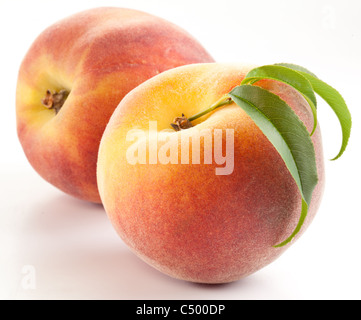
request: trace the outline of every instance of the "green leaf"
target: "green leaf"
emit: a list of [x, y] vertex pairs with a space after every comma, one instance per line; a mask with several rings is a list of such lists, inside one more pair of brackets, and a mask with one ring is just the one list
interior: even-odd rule
[[301, 72], [306, 73], [316, 78], [318, 77], [313, 73], [307, 69], [301, 66], [295, 64], [285, 63], [277, 63], [273, 65], [279, 66], [283, 66], [293, 70]]
[[313, 73], [302, 67], [292, 64], [283, 64], [276, 64], [278, 65], [293, 69], [301, 73], [304, 77], [308, 79], [312, 86], [314, 91], [323, 98], [334, 111], [340, 123], [342, 132], [342, 144], [339, 152], [337, 156], [331, 160], [335, 160], [339, 158], [344, 152], [347, 146], [351, 132], [352, 120], [350, 112], [343, 98], [339, 92], [335, 89], [326, 83], [317, 78]]
[[300, 230], [307, 216], [308, 208], [308, 204], [304, 201], [306, 200], [302, 199], [302, 206], [300, 218], [298, 223], [295, 229], [291, 235], [291, 236], [281, 243], [274, 246], [275, 248], [281, 247], [285, 245], [291, 241], [297, 234]]
[[233, 101], [243, 109], [247, 113], [277, 150], [295, 181], [302, 197], [302, 210], [298, 225], [290, 237], [277, 246], [282, 246], [290, 242], [299, 231], [307, 215], [308, 206], [310, 203], [313, 191], [318, 181], [315, 154], [313, 143], [304, 124], [289, 106], [278, 96], [260, 87], [249, 85], [242, 85], [233, 89], [229, 94]]
[[291, 86], [300, 92], [306, 100], [310, 106], [311, 110], [313, 114], [314, 121], [314, 125], [312, 130], [311, 135], [313, 134], [317, 126], [317, 109], [316, 111], [317, 101], [314, 92], [313, 88], [309, 80], [299, 72], [289, 68], [285, 66], [277, 65], [267, 65], [261, 67], [255, 68], [250, 71], [242, 82], [241, 85], [249, 83], [253, 84], [259, 80], [266, 79], [270, 79], [283, 82]]
[[285, 83], [293, 87], [302, 93], [310, 99], [316, 107], [317, 103], [316, 98], [311, 84], [305, 77], [298, 72], [294, 70], [284, 66], [276, 65], [267, 65], [252, 69], [246, 76], [241, 84], [246, 84], [250, 78], [268, 79], [272, 79], [280, 81]]

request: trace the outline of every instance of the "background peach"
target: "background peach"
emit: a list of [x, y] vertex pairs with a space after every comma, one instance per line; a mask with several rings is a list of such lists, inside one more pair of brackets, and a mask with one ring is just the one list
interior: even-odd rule
[[[49, 182], [67, 193], [79, 198], [95, 202], [100, 201], [96, 183], [96, 165], [98, 148], [101, 136], [112, 113], [124, 95], [143, 81], [168, 69], [182, 65], [200, 62], [209, 62], [214, 61], [203, 47], [189, 34], [175, 25], [162, 19], [136, 10], [117, 8], [97, 8], [78, 13], [56, 23], [44, 31], [35, 41], [24, 58], [19, 72], [16, 99], [16, 106], [18, 135], [28, 160], [37, 172]], [[70, 93], [60, 111], [56, 114], [54, 109], [48, 109], [41, 103], [47, 91], [58, 92], [65, 89]]]

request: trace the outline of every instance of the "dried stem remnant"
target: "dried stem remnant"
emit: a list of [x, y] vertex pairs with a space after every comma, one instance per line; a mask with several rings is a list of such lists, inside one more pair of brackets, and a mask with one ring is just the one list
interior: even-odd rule
[[173, 123], [171, 123], [172, 128], [176, 131], [179, 131], [187, 129], [192, 127], [192, 125], [188, 118], [183, 115], [185, 114], [182, 114], [182, 117], [178, 117], [174, 119]]
[[45, 97], [42, 99], [42, 103], [46, 108], [50, 109], [54, 109], [56, 114], [59, 112], [69, 94], [70, 93], [66, 90], [60, 90], [59, 92], [55, 92], [53, 93], [49, 90], [47, 90], [46, 93]]

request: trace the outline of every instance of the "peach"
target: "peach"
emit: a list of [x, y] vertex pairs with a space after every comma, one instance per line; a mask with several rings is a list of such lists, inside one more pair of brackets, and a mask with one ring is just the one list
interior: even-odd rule
[[135, 10], [109, 7], [93, 9], [78, 13], [60, 21], [49, 27], [35, 40], [21, 64], [18, 79], [16, 98], [17, 130], [18, 136], [26, 156], [33, 168], [47, 181], [63, 191], [78, 198], [94, 202], [100, 202], [96, 178], [96, 168], [97, 156], [100, 140], [106, 125], [114, 110], [126, 93], [144, 81], [168, 69], [187, 64], [214, 61], [205, 49], [189, 34], [177, 26], [160, 18]]
[[[231, 282], [247, 276], [266, 266], [282, 254], [307, 228], [315, 215], [320, 203], [324, 184], [324, 166], [319, 125], [311, 139], [314, 143], [319, 181], [314, 191], [306, 220], [300, 231], [292, 242], [282, 247], [273, 247], [291, 235], [299, 220], [301, 209], [301, 197], [297, 186], [278, 152], [246, 113], [234, 103], [224, 106], [197, 120], [192, 127], [181, 131], [174, 131], [169, 124], [182, 114], [189, 117], [207, 108], [240, 83], [252, 66], [233, 64], [204, 63], [180, 67], [165, 72], [145, 82], [133, 90], [122, 100], [109, 121], [101, 141], [98, 160], [98, 182], [101, 198], [112, 225], [123, 240], [139, 257], [157, 269], [175, 278], [200, 283], [222, 283]], [[290, 86], [271, 80], [261, 80], [257, 85], [269, 90], [284, 99], [311, 131], [313, 125], [312, 113], [304, 97]], [[216, 150], [203, 138], [197, 140], [202, 131], [212, 132], [216, 144], [216, 130], [221, 130], [220, 146], [224, 149], [221, 156], [227, 160], [227, 129], [233, 131], [233, 165], [216, 160]], [[197, 163], [181, 161], [187, 159], [182, 152], [188, 151], [189, 158], [198, 140], [200, 156]], [[192, 141], [184, 148], [182, 135]], [[228, 167], [227, 172], [217, 175], [216, 170]], [[210, 151], [213, 157], [206, 159]]]

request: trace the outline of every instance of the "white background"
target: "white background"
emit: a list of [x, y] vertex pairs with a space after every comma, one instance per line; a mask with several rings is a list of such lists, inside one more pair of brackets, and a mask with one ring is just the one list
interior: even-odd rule
[[[361, 299], [361, 242], [359, 232], [361, 224], [360, 152], [361, 24], [361, 2], [357, 0], [329, 1], [306, 0], [300, 1], [261, 0], [255, 1], [229, 0], [216, 1], [184, 0], [78, 1], [0, 0], [0, 92], [1, 96], [0, 121], [1, 154], [0, 161], [0, 299]], [[321, 207], [313, 223], [301, 239], [276, 261], [248, 278], [227, 285], [199, 285], [173, 279], [153, 269], [130, 252], [117, 235], [108, 221], [102, 207], [82, 202], [65, 195], [44, 181], [32, 169], [24, 156], [16, 135], [15, 112], [15, 89], [19, 65], [31, 43], [42, 30], [56, 21], [75, 12], [98, 6], [116, 6], [134, 8], [154, 14], [176, 23], [196, 37], [218, 62], [247, 62], [260, 65], [279, 62], [289, 62], [305, 66], [342, 93], [353, 115], [353, 130], [348, 150], [340, 160], [326, 163], [327, 184]], [[319, 119], [323, 133], [325, 155], [328, 160], [337, 154], [341, 136], [338, 122], [330, 108], [319, 99]], [[34, 283], [26, 282], [32, 274], [36, 277]]]

